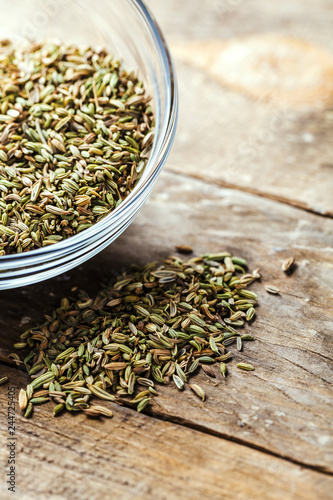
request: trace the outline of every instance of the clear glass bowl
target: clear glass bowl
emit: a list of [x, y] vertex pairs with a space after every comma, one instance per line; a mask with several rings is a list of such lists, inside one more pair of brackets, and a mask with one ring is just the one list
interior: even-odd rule
[[177, 87], [174, 69], [166, 43], [156, 22], [143, 3], [139, 0], [30, 0], [26, 2], [19, 0], [0, 0], [0, 39], [8, 38], [19, 41], [25, 38], [40, 40], [54, 38], [68, 42], [104, 46], [118, 57], [122, 58], [127, 69], [138, 70], [152, 99], [156, 122], [154, 144], [145, 171], [138, 184], [132, 192], [116, 209], [95, 225], [72, 237], [48, 247], [12, 255], [0, 256], [0, 289], [14, 288], [38, 282], [60, 274], [80, 264], [98, 253], [118, 237], [131, 223], [147, 198], [169, 154], [174, 137], [178, 106]]

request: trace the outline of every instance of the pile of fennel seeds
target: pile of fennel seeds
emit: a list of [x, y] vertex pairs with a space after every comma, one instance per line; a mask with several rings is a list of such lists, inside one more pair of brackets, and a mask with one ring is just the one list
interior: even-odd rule
[[152, 143], [154, 131], [154, 118], [143, 83], [131, 72], [127, 72], [119, 61], [104, 50], [52, 43], [38, 44], [34, 43], [18, 47], [14, 46], [8, 41], [1, 41], [0, 46], [0, 256], [27, 251], [54, 244], [82, 231], [96, 223], [118, 206], [133, 189], [144, 170]]
[[[19, 364], [23, 362], [32, 380], [25, 390], [21, 389], [19, 397], [20, 407], [28, 418], [32, 415], [34, 406], [51, 400], [56, 403], [54, 416], [65, 410], [72, 412], [82, 411], [92, 416], [113, 416], [110, 409], [93, 403], [96, 398], [128, 404], [142, 411], [157, 394], [157, 385], [172, 383], [180, 393], [199, 370], [203, 370], [207, 375], [216, 377], [210, 366], [219, 362], [221, 376], [225, 377], [228, 372], [227, 365], [235, 349], [242, 350], [244, 341], [253, 340], [252, 336], [242, 330], [243, 325], [254, 320], [257, 295], [246, 288], [255, 280], [260, 278], [258, 270], [248, 273], [245, 259], [224, 252], [191, 258], [187, 261], [173, 255], [160, 264], [153, 262], [144, 267], [132, 266], [132, 271], [119, 277], [110, 287], [101, 290], [94, 298], [81, 290], [76, 297], [63, 298], [59, 307], [46, 317], [44, 323], [23, 333], [20, 342], [13, 345], [16, 349], [30, 350], [21, 360], [16, 353], [9, 356]], [[189, 387], [204, 401], [206, 392], [199, 385], [190, 383]], [[236, 367], [243, 370], [254, 370], [253, 365], [239, 362]]]

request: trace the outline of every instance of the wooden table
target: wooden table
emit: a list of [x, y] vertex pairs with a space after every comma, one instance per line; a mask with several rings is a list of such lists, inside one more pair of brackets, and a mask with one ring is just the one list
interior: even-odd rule
[[[207, 401], [202, 404], [188, 388], [181, 397], [173, 386], [162, 387], [152, 407], [142, 415], [124, 406], [114, 406], [114, 419], [96, 421], [81, 415], [53, 418], [50, 404], [37, 407], [32, 421], [16, 413], [17, 497], [6, 490], [4, 467], [0, 481], [0, 499], [40, 500], [95, 499], [127, 500], [266, 499], [330, 499], [333, 487], [332, 381], [333, 189], [333, 155], [332, 151], [333, 99], [329, 89], [330, 59], [333, 49], [331, 30], [333, 18], [332, 4], [327, 0], [232, 1], [149, 0], [174, 52], [180, 88], [180, 117], [176, 143], [167, 165], [150, 198], [135, 222], [112, 246], [82, 266], [49, 282], [0, 293], [0, 377], [8, 374], [17, 391], [29, 380], [7, 357], [21, 332], [50, 312], [75, 284], [93, 294], [112, 272], [135, 262], [144, 263], [174, 253], [175, 244], [192, 244], [196, 254], [226, 250], [247, 258], [250, 268], [261, 267], [263, 280], [252, 287], [260, 295], [256, 321], [250, 328], [256, 340], [233, 358], [250, 362], [257, 368], [251, 373], [236, 371], [235, 360], [230, 366], [230, 376], [224, 380], [200, 374], [195, 378], [207, 393]], [[0, 390], [2, 412], [0, 423], [2, 464], [7, 460], [7, 385]], [[236, 63], [240, 47], [253, 46], [253, 58], [243, 75]], [[314, 58], [305, 42], [292, 46], [291, 35], [326, 48], [328, 55], [315, 51]], [[281, 271], [281, 260], [290, 256], [296, 257], [297, 267], [290, 276]], [[231, 63], [225, 56], [231, 49], [236, 67], [232, 82], [224, 71]], [[286, 67], [274, 53], [274, 45], [286, 48]], [[262, 287], [266, 282], [282, 290], [279, 296], [269, 295]], [[326, 84], [312, 79], [311, 64], [315, 65]], [[276, 78], [265, 88], [260, 80], [276, 70]], [[299, 71], [302, 49], [311, 66]], [[253, 85], [251, 63], [260, 78]], [[292, 73], [291, 84], [285, 77]]]

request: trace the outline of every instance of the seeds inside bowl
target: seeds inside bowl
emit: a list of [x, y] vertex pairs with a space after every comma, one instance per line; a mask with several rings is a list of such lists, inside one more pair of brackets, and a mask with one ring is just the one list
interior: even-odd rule
[[0, 256], [36, 249], [57, 243], [90, 227], [99, 221], [119, 205], [134, 188], [144, 170], [153, 140], [154, 128], [154, 116], [143, 84], [133, 72], [127, 72], [119, 61], [105, 50], [46, 42], [42, 44], [33, 43], [17, 48], [8, 41], [1, 41], [0, 46]]

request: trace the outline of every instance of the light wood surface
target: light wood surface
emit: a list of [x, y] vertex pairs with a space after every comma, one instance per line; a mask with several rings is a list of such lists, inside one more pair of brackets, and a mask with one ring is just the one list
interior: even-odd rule
[[[234, 351], [227, 378], [210, 378], [201, 372], [194, 378], [207, 393], [207, 402], [201, 403], [189, 389], [180, 395], [172, 386], [159, 387], [159, 395], [145, 414], [138, 414], [130, 408], [104, 403], [114, 411], [113, 420], [91, 420], [82, 415], [53, 418], [51, 404], [40, 406], [32, 420], [24, 419], [17, 410], [17, 497], [23, 500], [130, 499], [248, 499], [330, 499], [332, 490], [333, 456], [332, 326], [333, 320], [332, 124], [332, 108], [328, 101], [310, 101], [304, 106], [254, 98], [250, 92], [228, 84], [193, 56], [206, 47], [208, 55], [216, 57], [224, 50], [226, 42], [237, 43], [244, 37], [255, 37], [255, 43], [268, 32], [287, 37], [292, 36], [317, 45], [330, 54], [333, 48], [329, 27], [333, 15], [330, 2], [280, 1], [219, 2], [215, 2], [149, 0], [148, 4], [160, 22], [174, 51], [181, 96], [180, 119], [175, 145], [168, 163], [147, 203], [131, 227], [107, 249], [85, 264], [60, 277], [32, 286], [0, 293], [0, 377], [9, 373], [10, 383], [19, 389], [29, 380], [7, 357], [20, 334], [52, 310], [75, 284], [94, 295], [102, 282], [107, 283], [112, 270], [126, 268], [133, 262], [144, 263], [175, 253], [175, 244], [191, 244], [196, 254], [228, 250], [247, 259], [250, 269], [261, 267], [262, 280], [252, 286], [260, 298], [256, 321], [246, 329], [255, 336], [255, 341], [246, 343], [242, 352]], [[1, 439], [0, 454], [3, 464], [8, 454], [4, 445], [8, 436], [6, 418], [7, 388], [0, 386], [1, 409], [0, 430]], [[279, 113], [282, 108], [288, 117], [261, 145], [256, 140], [267, 128], [274, 110]], [[297, 264], [293, 274], [287, 275], [281, 269], [281, 260], [294, 255]], [[252, 373], [237, 371], [236, 360], [248, 361], [256, 367]], [[277, 286], [281, 292], [278, 296], [269, 295], [264, 289], [265, 283]], [[12, 498], [0, 478], [0, 499]]]
[[182, 2], [151, 0], [149, 3], [160, 21], [173, 51], [179, 82], [181, 103], [178, 134], [169, 165], [170, 169], [200, 178], [207, 178], [216, 183], [274, 199], [325, 215], [333, 216], [333, 162], [332, 158], [333, 96], [333, 40], [331, 33], [333, 19], [332, 4], [324, 0], [318, 2], [305, 0], [289, 1], [238, 0], [234, 1], [220, 0], [205, 2], [186, 0]]

